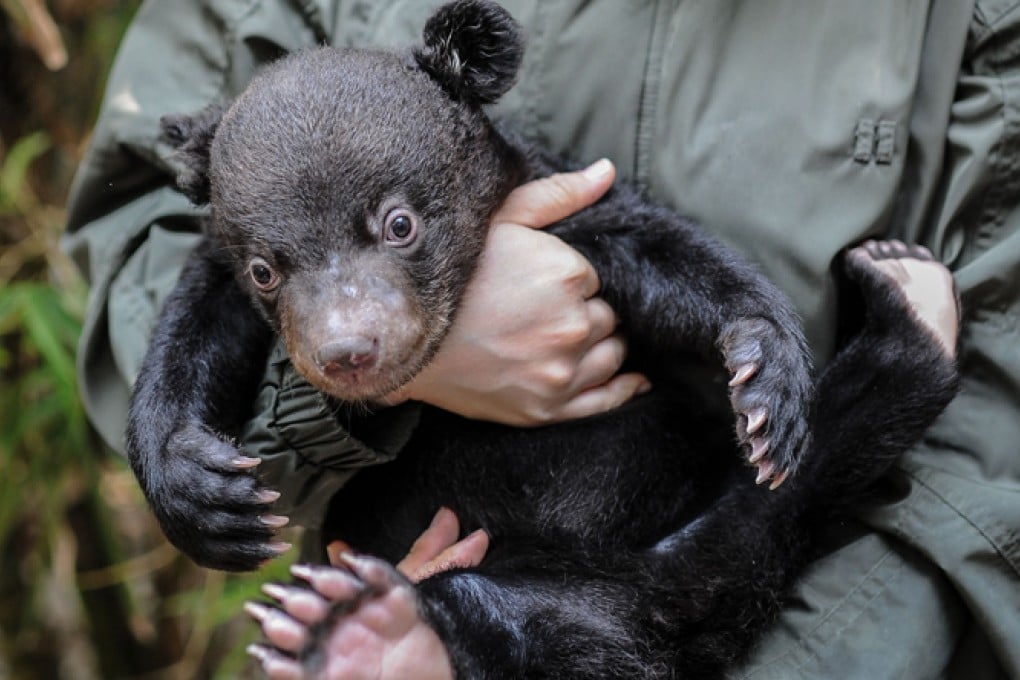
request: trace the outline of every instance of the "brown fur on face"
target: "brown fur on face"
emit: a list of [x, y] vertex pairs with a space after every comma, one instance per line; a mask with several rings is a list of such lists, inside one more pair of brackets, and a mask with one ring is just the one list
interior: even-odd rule
[[[476, 101], [454, 98], [440, 82], [406, 55], [324, 48], [292, 55], [267, 68], [227, 110], [217, 108], [183, 123], [212, 129], [196, 136], [208, 146], [186, 150], [184, 158], [209, 185], [193, 182], [195, 190], [207, 191], [213, 208], [211, 233], [229, 254], [239, 281], [284, 340], [296, 368], [318, 389], [343, 401], [363, 401], [378, 397], [410, 381], [433, 355], [450, 324], [482, 248], [491, 212], [514, 184], [522, 161], [494, 130]], [[396, 210], [414, 218], [417, 234], [411, 242], [394, 244], [387, 237], [387, 217]], [[254, 262], [272, 270], [275, 283], [269, 290], [252, 280]]]
[[[357, 402], [375, 399], [403, 385], [421, 370], [447, 329], [444, 319], [424, 315], [411, 283], [401, 270], [386, 267], [386, 257], [370, 252], [340, 265], [340, 256], [333, 258], [333, 265], [324, 269], [302, 271], [285, 284], [277, 304], [281, 334], [295, 368], [316, 388], [342, 401]], [[360, 350], [372, 356], [355, 365], [344, 364], [343, 354]]]

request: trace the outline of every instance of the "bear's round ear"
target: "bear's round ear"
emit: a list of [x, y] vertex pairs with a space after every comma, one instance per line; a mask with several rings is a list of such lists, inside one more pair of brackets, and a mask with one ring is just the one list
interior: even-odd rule
[[176, 179], [177, 186], [197, 205], [203, 205], [209, 202], [210, 196], [209, 164], [211, 145], [217, 129], [226, 109], [223, 104], [217, 103], [208, 106], [196, 115], [165, 115], [160, 119], [161, 139], [177, 150], [175, 156], [182, 162], [183, 166]]
[[483, 0], [458, 0], [440, 7], [425, 25], [423, 32], [423, 45], [415, 49], [413, 55], [419, 66], [437, 81], [454, 98], [474, 104], [488, 104], [496, 101], [514, 84], [524, 51], [521, 29], [509, 13], [497, 4]]

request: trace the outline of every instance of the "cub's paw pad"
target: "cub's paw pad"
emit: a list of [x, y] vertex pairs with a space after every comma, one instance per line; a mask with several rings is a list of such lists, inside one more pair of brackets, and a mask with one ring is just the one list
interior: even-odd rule
[[909, 245], [897, 240], [883, 241], [869, 240], [847, 252], [846, 267], [848, 274], [862, 286], [880, 291], [901, 310], [905, 309], [940, 345], [948, 356], [954, 356], [962, 311], [959, 292], [951, 272], [925, 247], [913, 244]]
[[765, 318], [744, 318], [729, 324], [721, 334], [719, 344], [724, 356], [725, 365], [731, 376], [729, 383], [731, 405], [737, 416], [736, 431], [738, 440], [750, 463], [758, 468], [757, 483], [770, 482], [770, 488], [775, 489], [784, 482], [795, 469], [807, 444], [808, 434], [806, 416], [810, 398], [811, 386], [809, 364], [803, 341], [797, 332], [785, 332]]
[[452, 678], [452, 671], [444, 648], [436, 633], [421, 619], [417, 593], [411, 583], [385, 561], [345, 553], [342, 557], [343, 567], [297, 565], [291, 570], [307, 587], [268, 584], [263, 590], [276, 601], [272, 606], [250, 602], [245, 609], [261, 626], [267, 642], [249, 647], [249, 653], [260, 661], [267, 675], [274, 680], [295, 680], [299, 678], [324, 678], [337, 679], [372, 677], [381, 680], [415, 677], [430, 678]]

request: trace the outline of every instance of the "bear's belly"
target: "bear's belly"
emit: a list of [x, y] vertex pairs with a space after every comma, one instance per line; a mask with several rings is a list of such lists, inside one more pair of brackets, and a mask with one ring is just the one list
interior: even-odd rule
[[715, 424], [674, 392], [659, 390], [607, 415], [549, 427], [522, 429], [498, 426], [427, 409], [412, 440], [395, 462], [361, 472], [335, 498], [327, 524], [330, 536], [340, 538], [359, 549], [395, 560], [401, 558], [441, 506], [452, 508], [460, 518], [463, 534], [484, 527], [495, 543], [506, 537], [553, 543], [565, 540], [602, 549], [608, 546], [637, 550], [651, 545], [689, 520], [717, 493], [720, 481], [738, 458], [724, 423]]

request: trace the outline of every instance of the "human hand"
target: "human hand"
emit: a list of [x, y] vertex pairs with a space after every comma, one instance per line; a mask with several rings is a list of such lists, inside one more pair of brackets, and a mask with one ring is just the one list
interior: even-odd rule
[[635, 373], [617, 374], [625, 357], [625, 340], [615, 330], [619, 320], [606, 302], [596, 296], [600, 286], [596, 271], [578, 252], [559, 239], [540, 230], [596, 202], [612, 185], [616, 169], [604, 159], [581, 171], [556, 175], [527, 183], [514, 190], [493, 217], [485, 252], [451, 329], [431, 363], [413, 381], [390, 396], [390, 404], [412, 398], [467, 417], [520, 426], [537, 426], [591, 415], [615, 408], [649, 387], [646, 377]]
[[[489, 538], [485, 530], [477, 530], [458, 542], [460, 530], [458, 518], [450, 509], [444, 507], [438, 511], [429, 527], [413, 544], [408, 554], [396, 567], [410, 581], [417, 583], [439, 573], [456, 568], [467, 568], [477, 566], [482, 561], [489, 546]], [[332, 566], [339, 567], [345, 564], [341, 555], [351, 552], [351, 548], [341, 541], [333, 541], [326, 548]]]

